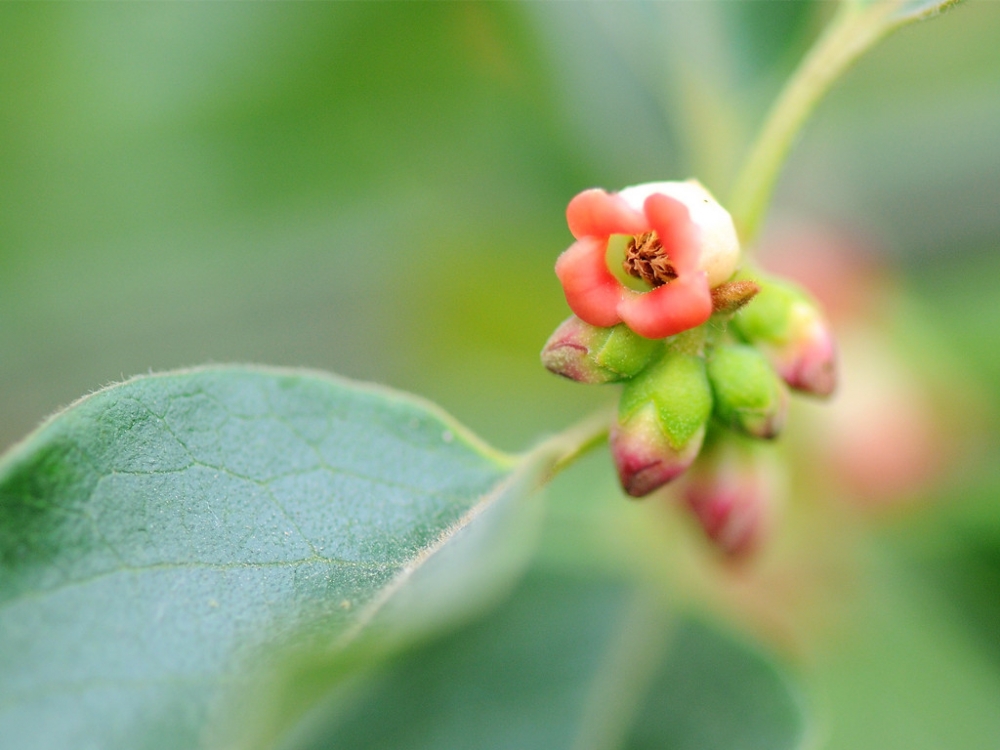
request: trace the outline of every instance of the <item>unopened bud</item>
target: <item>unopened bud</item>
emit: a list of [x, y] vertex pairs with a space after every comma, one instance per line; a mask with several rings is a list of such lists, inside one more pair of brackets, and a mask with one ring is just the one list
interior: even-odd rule
[[767, 439], [775, 438], [783, 426], [787, 410], [787, 393], [785, 387], [764, 355], [751, 346], [741, 345], [724, 345], [715, 347], [707, 363], [707, 372], [713, 390], [715, 415], [726, 426], [743, 432], [753, 437]]
[[686, 504], [694, 514], [709, 540], [723, 553], [732, 558], [745, 557], [756, 551], [769, 534], [772, 525], [780, 479], [778, 468], [766, 449], [731, 434], [717, 436], [705, 450], [687, 476], [683, 494]]
[[791, 388], [821, 396], [828, 396], [835, 390], [837, 377], [836, 348], [831, 330], [818, 306], [805, 292], [788, 282], [770, 279], [759, 282], [761, 290], [751, 303], [737, 312], [732, 321], [736, 330], [748, 341], [763, 351], [782, 378]]
[[697, 457], [705, 434], [706, 424], [712, 408], [712, 400], [703, 360], [697, 355], [668, 351], [665, 356], [625, 386], [619, 408], [619, 415], [610, 437], [611, 449], [623, 489], [633, 497], [645, 496], [683, 473]]
[[773, 358], [776, 368], [786, 382], [794, 389], [822, 396], [830, 396], [836, 388], [837, 378], [837, 361], [836, 346], [832, 330], [815, 307], [797, 309], [793, 319], [793, 345], [774, 353]]
[[551, 372], [576, 381], [589, 384], [599, 384], [617, 382], [633, 377], [644, 369], [658, 350], [662, 350], [662, 343], [640, 337], [623, 324], [605, 328], [591, 325], [572, 315], [559, 326], [546, 343], [541, 353], [542, 364]]

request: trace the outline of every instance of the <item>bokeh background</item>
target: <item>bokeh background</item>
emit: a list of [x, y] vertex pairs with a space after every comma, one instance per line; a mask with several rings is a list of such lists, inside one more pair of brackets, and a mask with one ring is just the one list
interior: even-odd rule
[[[537, 351], [567, 311], [551, 265], [570, 240], [562, 212], [579, 189], [697, 176], [722, 200], [766, 107], [833, 9], [829, 2], [630, 4], [0, 4], [0, 450], [12, 444], [54, 410], [109, 382], [140, 373], [212, 362], [247, 362], [314, 367], [426, 395], [502, 449], [520, 449], [613, 398], [613, 394], [557, 380], [540, 368]], [[834, 747], [996, 747], [1000, 739], [1000, 451], [996, 406], [1000, 363], [1000, 3], [970, 0], [937, 20], [904, 29], [867, 55], [835, 88], [804, 132], [782, 179], [762, 247], [821, 247], [852, 262], [805, 270], [844, 300], [861, 287], [864, 299], [848, 322], [862, 338], [851, 392], [863, 391], [868, 377], [882, 389], [838, 425], [806, 430], [795, 456], [797, 503], [827, 508], [799, 524], [809, 544], [784, 539], [785, 556], [755, 576], [732, 577], [706, 555], [687, 579], [715, 591], [732, 618], [798, 660], [819, 686]], [[887, 403], [927, 407], [896, 433], [928, 436], [912, 455], [919, 468], [886, 489], [843, 482], [844, 472], [821, 462], [830, 445], [862, 443], [853, 425], [883, 424], [894, 416], [875, 407]], [[573, 524], [573, 499], [589, 491], [605, 522], [616, 494], [606, 457], [594, 456], [556, 494], [554, 517]], [[864, 362], [889, 350], [892, 361], [866, 375]], [[803, 421], [825, 419], [806, 406]]]

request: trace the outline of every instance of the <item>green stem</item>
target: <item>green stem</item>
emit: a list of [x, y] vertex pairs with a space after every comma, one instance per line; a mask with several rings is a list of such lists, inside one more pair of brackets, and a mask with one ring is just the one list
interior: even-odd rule
[[546, 453], [550, 455], [552, 463], [548, 479], [552, 478], [589, 451], [605, 442], [608, 436], [614, 409], [600, 409], [569, 428], [551, 437], [533, 449], [530, 453]]
[[743, 243], [747, 246], [753, 241], [769, 202], [780, 170], [803, 124], [836, 79], [868, 49], [899, 24], [892, 19], [897, 4], [889, 2], [875, 2], [866, 6], [849, 3], [843, 3], [832, 21], [787, 83], [773, 106], [737, 179], [729, 204]]

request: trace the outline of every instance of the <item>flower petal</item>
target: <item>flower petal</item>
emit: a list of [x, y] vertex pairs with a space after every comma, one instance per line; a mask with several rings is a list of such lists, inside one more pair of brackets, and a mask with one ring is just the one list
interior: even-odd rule
[[575, 238], [596, 237], [605, 239], [612, 234], [638, 234], [649, 231], [650, 227], [644, 215], [630, 207], [626, 201], [616, 194], [610, 194], [603, 190], [595, 188], [583, 191], [574, 197], [568, 205], [566, 215], [569, 228]]
[[657, 234], [662, 245], [679, 276], [683, 276], [697, 270], [700, 252], [698, 241], [699, 230], [691, 219], [689, 210], [680, 200], [660, 193], [654, 193], [645, 199], [644, 210], [652, 228]]
[[626, 298], [617, 305], [617, 315], [636, 333], [647, 338], [658, 339], [676, 334], [705, 323], [712, 314], [712, 303], [706, 273], [696, 272], [676, 279], [647, 293]]
[[562, 284], [568, 305], [575, 314], [585, 322], [595, 326], [608, 327], [621, 322], [617, 309], [627, 291], [608, 269], [606, 261], [607, 239], [586, 237], [579, 240], [561, 254], [556, 263], [555, 272]]

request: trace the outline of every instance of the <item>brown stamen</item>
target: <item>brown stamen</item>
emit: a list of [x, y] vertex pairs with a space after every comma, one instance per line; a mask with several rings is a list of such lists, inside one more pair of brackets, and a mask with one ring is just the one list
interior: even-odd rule
[[676, 271], [671, 264], [655, 232], [649, 232], [632, 237], [625, 248], [625, 258], [623, 262], [623, 269], [630, 275], [643, 280], [655, 287], [665, 284], [677, 277]]
[[711, 290], [712, 303], [714, 312], [724, 312], [729, 313], [734, 312], [748, 303], [760, 290], [759, 285], [752, 280], [740, 280], [722, 284]]

